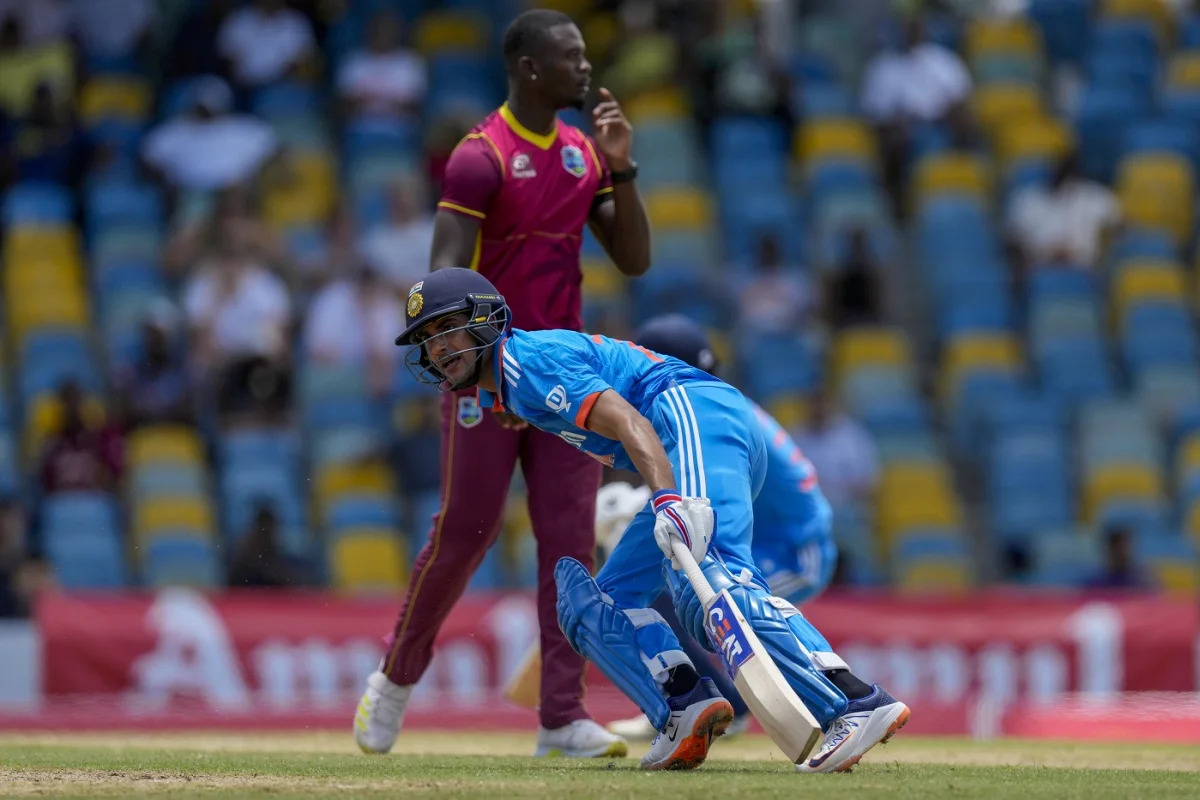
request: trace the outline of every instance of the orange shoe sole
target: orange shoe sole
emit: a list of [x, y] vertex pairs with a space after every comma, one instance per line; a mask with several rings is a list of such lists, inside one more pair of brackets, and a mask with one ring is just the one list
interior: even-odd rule
[[[906, 707], [905, 709], [890, 726], [885, 736], [875, 746], [887, 744], [894, 734], [900, 730], [907, 722], [911, 715], [911, 711]], [[857, 765], [860, 760], [866, 753], [853, 758], [832, 772], [837, 773], [847, 773], [851, 771], [853, 767]]]
[[724, 734], [734, 718], [733, 708], [728, 702], [722, 701], [713, 705], [697, 718], [689, 735], [683, 738], [677, 745], [673, 753], [665, 760], [646, 769], [653, 771], [672, 770], [689, 770], [698, 767], [705, 761], [709, 747], [714, 739]]

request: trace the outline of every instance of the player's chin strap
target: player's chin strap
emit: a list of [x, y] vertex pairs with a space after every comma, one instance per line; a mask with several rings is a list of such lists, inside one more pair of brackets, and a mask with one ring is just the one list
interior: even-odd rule
[[[715, 592], [728, 591], [791, 687], [824, 729], [834, 719], [844, 713], [848, 701], [844, 693], [823, 674], [825, 670], [849, 668], [845, 661], [828, 649], [828, 645], [795, 607], [780, 598], [775, 597], [745, 576], [735, 577], [721, 560], [709, 554], [699, 566]], [[698, 640], [713, 649], [704, 627], [705, 612], [690, 584], [666, 565], [664, 571], [668, 589], [672, 592], [675, 608], [681, 623]], [[823, 648], [805, 646], [806, 637], [810, 642], [819, 641]]]

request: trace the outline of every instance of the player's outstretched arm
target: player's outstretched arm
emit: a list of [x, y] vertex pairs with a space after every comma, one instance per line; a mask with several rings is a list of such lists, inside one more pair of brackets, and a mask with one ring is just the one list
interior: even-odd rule
[[594, 207], [588, 225], [609, 256], [624, 275], [634, 276], [643, 274], [650, 268], [650, 224], [633, 178], [622, 180], [620, 176], [632, 170], [634, 163], [631, 156], [632, 140], [632, 127], [622, 112], [619, 104], [607, 89], [601, 88], [600, 93], [602, 100], [593, 112], [593, 123], [596, 145], [603, 155], [613, 178], [611, 200], [599, 203]]
[[652, 425], [645, 417], [614, 390], [608, 388], [599, 395], [584, 423], [587, 429], [612, 440], [620, 441], [637, 470], [653, 492], [675, 488], [673, 469], [662, 443]]
[[430, 271], [444, 268], [461, 267], [472, 267], [477, 237], [480, 229], [481, 219], [440, 209], [435, 213], [433, 239], [430, 256]]

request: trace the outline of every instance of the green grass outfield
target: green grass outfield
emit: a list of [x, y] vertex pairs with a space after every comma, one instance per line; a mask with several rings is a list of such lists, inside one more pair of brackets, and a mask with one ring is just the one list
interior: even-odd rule
[[855, 797], [930, 798], [1156, 798], [1200, 798], [1200, 747], [1083, 744], [1018, 741], [983, 742], [898, 736], [894, 742], [873, 752], [849, 775], [811, 776], [795, 774], [766, 738], [757, 735], [718, 743], [706, 765], [692, 773], [644, 773], [636, 765], [644, 746], [634, 747], [630, 758], [613, 761], [537, 760], [530, 758], [532, 735], [407, 732], [391, 756], [369, 758], [355, 751], [347, 734], [0, 734], [0, 797], [239, 797], [544, 798], [566, 800], [637, 798], [725, 798], [822, 797], [801, 792], [837, 790]]

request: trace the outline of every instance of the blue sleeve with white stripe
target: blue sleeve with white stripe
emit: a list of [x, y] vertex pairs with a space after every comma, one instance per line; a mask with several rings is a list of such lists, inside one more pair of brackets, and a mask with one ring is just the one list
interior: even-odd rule
[[549, 412], [572, 426], [585, 430], [586, 418], [600, 393], [612, 387], [599, 375], [594, 345], [581, 333], [555, 331], [542, 331], [514, 336], [515, 347], [502, 353], [503, 368], [520, 412], [529, 412], [531, 421]]

